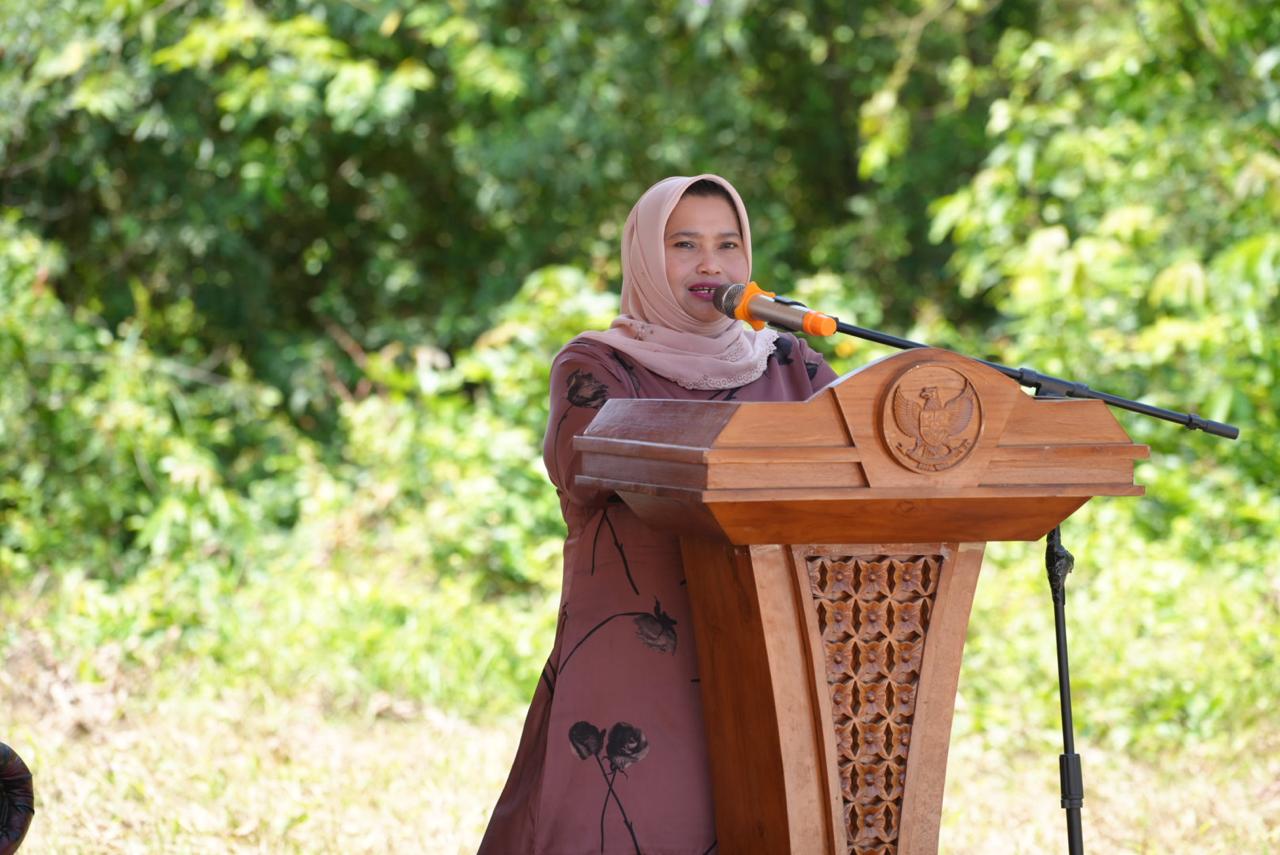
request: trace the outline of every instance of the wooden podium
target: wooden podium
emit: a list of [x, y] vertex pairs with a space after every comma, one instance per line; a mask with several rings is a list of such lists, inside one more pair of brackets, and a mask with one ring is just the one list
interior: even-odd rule
[[719, 850], [724, 853], [935, 853], [953, 709], [966, 627], [986, 541], [1037, 540], [1095, 495], [1140, 495], [1132, 466], [1148, 449], [1132, 442], [1103, 403], [1094, 400], [1034, 399], [1011, 380], [981, 363], [941, 350], [920, 348], [883, 359], [842, 378], [805, 402], [751, 403], [668, 400], [610, 400], [575, 446], [583, 453], [583, 481], [615, 491], [649, 524], [679, 532], [694, 620], [708, 735]]

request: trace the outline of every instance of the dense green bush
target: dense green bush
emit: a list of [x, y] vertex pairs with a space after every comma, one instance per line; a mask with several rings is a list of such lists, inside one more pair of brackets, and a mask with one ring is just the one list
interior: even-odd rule
[[0, 364], [6, 377], [0, 481], [5, 519], [0, 584], [10, 616], [36, 617], [66, 655], [89, 665], [101, 644], [119, 644], [132, 660], [155, 668], [176, 651], [214, 667], [213, 679], [261, 681], [280, 690], [306, 688], [346, 704], [377, 690], [480, 710], [508, 710], [523, 694], [553, 626], [563, 524], [540, 458], [550, 360], [562, 342], [581, 329], [603, 325], [616, 312], [617, 300], [572, 269], [547, 269], [530, 277], [487, 334], [455, 365], [428, 347], [403, 356], [392, 347], [368, 357], [368, 376], [379, 392], [338, 407], [344, 443], [338, 456], [322, 461], [318, 447], [289, 422], [275, 388], [247, 378], [243, 365], [193, 366], [152, 353], [137, 332], [142, 318], [113, 332], [83, 311], [76, 318], [43, 284], [58, 258], [33, 235], [8, 225], [1, 246]]
[[86, 311], [71, 311], [55, 297], [48, 282], [59, 275], [62, 262], [52, 249], [10, 222], [0, 230], [0, 371], [6, 379], [2, 398], [4, 439], [0, 452], [0, 497], [6, 512], [0, 579], [37, 573], [77, 573], [113, 584], [127, 581], [149, 562], [196, 560], [230, 568], [240, 562], [239, 551], [262, 529], [290, 525], [298, 515], [296, 491], [281, 488], [300, 468], [308, 443], [279, 413], [280, 393], [250, 379], [244, 363], [231, 352], [199, 364], [157, 355], [145, 342], [150, 324], [179, 325], [177, 306], [161, 320], [142, 312], [113, 331]]

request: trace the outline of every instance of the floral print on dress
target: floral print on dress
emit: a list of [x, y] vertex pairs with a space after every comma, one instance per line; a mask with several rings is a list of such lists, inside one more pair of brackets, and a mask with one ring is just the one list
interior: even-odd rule
[[790, 365], [793, 361], [791, 355], [793, 347], [793, 341], [790, 337], [784, 336], [780, 336], [775, 342], [775, 347], [774, 354], [777, 358], [778, 364], [783, 366]]
[[659, 652], [675, 654], [677, 646], [676, 621], [663, 611], [660, 603], [656, 597], [653, 612], [620, 612], [610, 615], [599, 622], [580, 639], [569, 651], [561, 662], [558, 674], [563, 674], [572, 658], [579, 648], [598, 631], [617, 618], [632, 617], [636, 628], [636, 635], [644, 645]]
[[[574, 407], [599, 410], [609, 398], [607, 385], [600, 382], [588, 371], [578, 369], [573, 371], [567, 381], [566, 399]], [[558, 440], [562, 426], [573, 409], [566, 409], [557, 423], [554, 434], [553, 448], [559, 448]]]
[[675, 654], [677, 643], [675, 627], [677, 622], [662, 610], [660, 603], [655, 597], [655, 606], [652, 614], [638, 614], [634, 619], [637, 637], [649, 648], [661, 652]]
[[635, 366], [631, 363], [620, 353], [616, 351], [612, 351], [612, 357], [625, 372], [632, 386], [634, 397], [643, 397], [640, 392], [640, 383], [637, 377]]
[[627, 581], [634, 594], [638, 596], [640, 592], [635, 583], [626, 554], [625, 550], [613, 524], [608, 515], [609, 508], [603, 508], [600, 513], [600, 519], [592, 542], [591, 563], [590, 575], [595, 576], [597, 543], [602, 529], [607, 523], [614, 544], [622, 562]]
[[608, 400], [608, 391], [606, 386], [598, 381], [590, 372], [579, 369], [574, 371], [569, 378], [567, 398], [574, 406], [598, 409]]
[[[620, 772], [625, 776], [627, 768], [644, 758], [649, 748], [648, 740], [642, 730], [626, 722], [616, 722], [608, 731], [598, 728], [586, 721], [579, 721], [570, 727], [568, 737], [574, 751], [580, 759], [595, 758], [606, 787], [606, 791], [600, 817], [600, 852], [605, 851], [605, 820], [610, 800], [614, 802], [629, 833], [637, 855], [642, 855], [635, 829], [616, 790], [615, 781]], [[610, 765], [607, 771], [601, 755], [602, 749]]]

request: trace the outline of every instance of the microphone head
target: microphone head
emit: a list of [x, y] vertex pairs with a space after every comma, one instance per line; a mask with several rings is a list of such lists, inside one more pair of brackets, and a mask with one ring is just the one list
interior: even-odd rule
[[746, 287], [742, 282], [718, 286], [713, 293], [713, 304], [716, 309], [731, 318], [736, 318], [736, 312]]

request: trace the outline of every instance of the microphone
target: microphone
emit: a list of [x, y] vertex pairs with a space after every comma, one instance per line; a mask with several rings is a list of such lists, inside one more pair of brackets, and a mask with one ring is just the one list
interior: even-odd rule
[[838, 322], [835, 318], [809, 309], [801, 305], [792, 305], [775, 299], [776, 293], [764, 291], [754, 281], [746, 284], [736, 283], [717, 287], [713, 293], [713, 302], [716, 309], [731, 318], [747, 322], [756, 330], [762, 329], [766, 323], [819, 336], [830, 336], [836, 332]]

